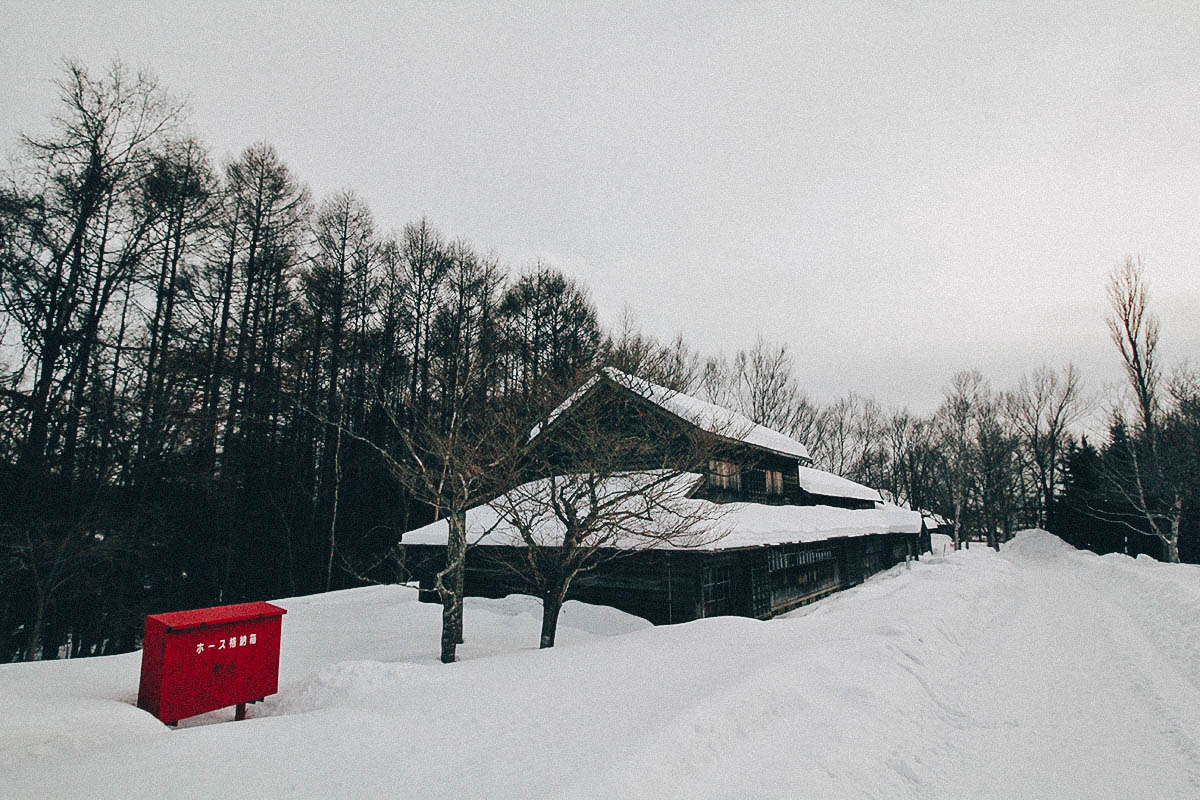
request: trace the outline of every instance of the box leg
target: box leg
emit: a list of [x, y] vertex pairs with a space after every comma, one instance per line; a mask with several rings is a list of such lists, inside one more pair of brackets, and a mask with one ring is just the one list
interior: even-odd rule
[[245, 719], [246, 703], [243, 702], [236, 705], [235, 716], [235, 721], [240, 721]]

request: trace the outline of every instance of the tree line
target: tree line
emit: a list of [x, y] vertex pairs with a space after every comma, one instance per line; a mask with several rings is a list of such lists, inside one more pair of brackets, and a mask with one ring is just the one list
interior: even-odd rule
[[0, 397], [0, 490], [3, 494], [0, 630], [6, 659], [111, 652], [134, 648], [145, 612], [313, 592], [349, 585], [391, 567], [387, 555], [402, 531], [444, 510], [414, 482], [402, 483], [383, 454], [417, 451], [463, 427], [465, 404], [550, 403], [548, 386], [566, 385], [597, 360], [604, 338], [585, 287], [540, 263], [517, 275], [465, 242], [448, 239], [423, 219], [388, 233], [351, 190], [317, 200], [269, 144], [255, 144], [219, 164], [186, 129], [185, 109], [148, 76], [116, 64], [99, 76], [73, 62], [59, 81], [59, 109], [44, 137], [24, 136], [0, 195], [0, 326], [3, 387]]
[[[1104, 496], [1080, 494], [1088, 445], [1074, 440], [1073, 426], [1086, 407], [1076, 370], [1036, 370], [1009, 392], [996, 392], [978, 372], [956, 374], [939, 411], [922, 417], [853, 395], [822, 408], [802, 392], [790, 350], [761, 340], [730, 358], [700, 355], [681, 338], [660, 343], [629, 320], [604, 331], [585, 286], [542, 263], [519, 272], [422, 220], [389, 230], [352, 190], [315, 198], [269, 143], [259, 143], [219, 162], [187, 129], [187, 110], [151, 77], [116, 63], [100, 74], [69, 62], [59, 81], [58, 109], [46, 134], [22, 137], [0, 191], [0, 423], [0, 636], [5, 660], [121, 652], [136, 647], [144, 613], [301, 594], [403, 577], [400, 533], [435, 518], [461, 519], [466, 508], [492, 496], [523, 431], [602, 363], [727, 406], [809, 444], [817, 465], [882, 489], [891, 499], [950, 518], [957, 537], [980, 536], [997, 543], [1019, 525], [1050, 525], [1069, 508], [1169, 540], [1186, 556], [1194, 476], [1196, 385], [1185, 373], [1164, 383], [1152, 346], [1135, 331], [1122, 352], [1141, 412], [1129, 421], [1114, 416], [1112, 441], [1097, 453]], [[461, 637], [462, 540], [438, 585], [445, 594], [446, 645]]]
[[[737, 410], [754, 420], [806, 442], [817, 466], [879, 489], [889, 501], [938, 515], [946, 523], [956, 546], [975, 539], [997, 547], [1017, 530], [1036, 526], [1055, 532], [1074, 545], [1104, 553], [1148, 554], [1165, 561], [1200, 562], [1200, 517], [1194, 504], [1200, 488], [1200, 376], [1190, 364], [1164, 365], [1159, 352], [1159, 322], [1150, 305], [1144, 265], [1129, 258], [1109, 275], [1109, 331], [1127, 381], [1108, 397], [1087, 392], [1075, 366], [1033, 368], [1007, 390], [998, 390], [977, 370], [960, 371], [951, 377], [938, 408], [929, 414], [886, 408], [874, 399], [851, 393], [825, 406], [812, 402], [802, 389], [789, 347], [761, 340], [731, 359], [699, 355], [681, 337], [666, 345], [651, 341], [628, 325], [618, 338], [629, 368], [660, 383]], [[1085, 419], [1098, 414], [1107, 416], [1106, 440], [1098, 447], [1078, 431]]]

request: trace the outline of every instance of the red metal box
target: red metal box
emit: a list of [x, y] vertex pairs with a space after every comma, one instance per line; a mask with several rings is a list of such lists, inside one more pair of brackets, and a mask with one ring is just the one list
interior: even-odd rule
[[244, 703], [258, 701], [277, 691], [282, 614], [287, 611], [264, 601], [146, 616], [138, 705], [169, 725], [181, 719], [232, 705], [238, 705], [238, 719], [243, 714]]

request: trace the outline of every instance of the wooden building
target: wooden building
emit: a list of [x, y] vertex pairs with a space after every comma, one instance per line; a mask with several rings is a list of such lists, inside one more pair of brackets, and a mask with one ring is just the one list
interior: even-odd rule
[[932, 551], [931, 535], [936, 534], [953, 537], [953, 524], [942, 516], [931, 512], [922, 510], [923, 534], [923, 551]]
[[[553, 462], [563, 475], [574, 470], [569, 448], [556, 441], [556, 433], [571, 415], [579, 415], [586, 423], [647, 441], [647, 459], [659, 457], [675, 436], [700, 431], [717, 441], [704, 473], [685, 475], [688, 502], [720, 505], [728, 535], [698, 547], [679, 547], [665, 541], [646, 548], [633, 545], [605, 550], [600, 567], [576, 577], [567, 598], [612, 606], [660, 624], [728, 614], [766, 619], [859, 583], [871, 575], [928, 551], [920, 514], [885, 504], [876, 490], [813, 468], [805, 445], [728, 410], [607, 368], [575, 392], [531, 436], [531, 444], [557, 450]], [[508, 533], [486, 505], [467, 512], [468, 539], [477, 543], [467, 553], [466, 594], [497, 597], [526, 590], [514, 567], [521, 560], [521, 539]], [[432, 591], [435, 573], [444, 566], [447, 528], [444, 520], [403, 535], [407, 567], [420, 582], [425, 600], [437, 600]], [[640, 462], [629, 469], [643, 469], [653, 465]]]
[[[616, 554], [595, 571], [581, 574], [574, 582], [567, 598], [596, 604], [612, 606], [660, 625], [705, 617], [733, 615], [767, 619], [858, 584], [871, 575], [918, 556], [921, 534], [906, 531], [854, 536], [837, 536], [816, 541], [737, 546], [707, 549], [647, 549]], [[465, 591], [468, 596], [502, 597], [525, 589], [507, 565], [521, 558], [512, 545], [477, 545], [469, 550]], [[437, 602], [432, 576], [445, 564], [445, 546], [436, 544], [405, 544], [407, 566], [420, 581], [424, 601]]]

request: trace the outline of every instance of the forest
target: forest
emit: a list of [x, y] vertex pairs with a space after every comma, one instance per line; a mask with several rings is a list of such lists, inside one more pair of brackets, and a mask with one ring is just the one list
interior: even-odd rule
[[[1035, 366], [1014, 386], [997, 390], [979, 371], [948, 371], [943, 403], [933, 414], [917, 414], [853, 394], [826, 405], [811, 401], [801, 384], [802, 364], [790, 346], [761, 339], [733, 354], [701, 353], [681, 337], [659, 342], [628, 317], [604, 327], [585, 284], [548, 264], [511, 265], [425, 220], [381, 222], [351, 189], [316, 198], [268, 142], [219, 158], [189, 132], [187, 108], [149, 74], [115, 63], [99, 71], [71, 62], [61, 71], [56, 113], [43, 130], [12, 144], [0, 191], [0, 659], [13, 661], [125, 652], [137, 648], [145, 613], [312, 593], [404, 578], [402, 532], [487, 498], [522, 433], [603, 364], [731, 408], [808, 444], [816, 466], [880, 489], [891, 501], [944, 516], [958, 538], [998, 544], [1021, 527], [1045, 527], [1080, 548], [1200, 562], [1196, 491], [1200, 476], [1200, 377], [1185, 365], [1163, 364], [1145, 269], [1136, 258], [1116, 259], [1109, 287], [1111, 347], [1129, 377], [1119, 396], [1096, 397], [1073, 366]], [[1102, 442], [1079, 436], [1081, 421], [1100, 412], [1108, 422]]]

